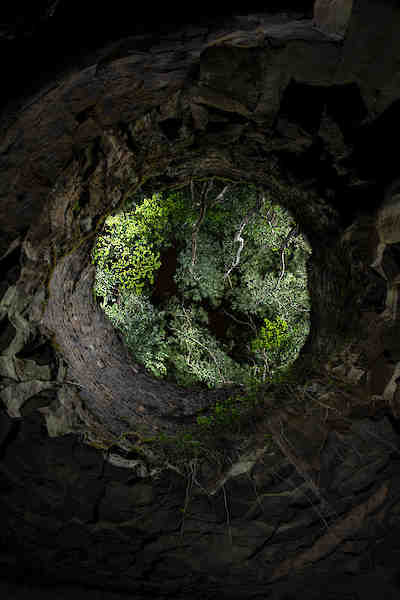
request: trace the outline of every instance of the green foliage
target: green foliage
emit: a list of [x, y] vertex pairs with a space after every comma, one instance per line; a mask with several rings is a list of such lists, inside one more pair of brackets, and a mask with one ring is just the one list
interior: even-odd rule
[[200, 427], [209, 429], [212, 428], [221, 427], [225, 429], [234, 426], [241, 414], [240, 408], [233, 398], [230, 398], [224, 401], [220, 401], [216, 403], [212, 414], [197, 417], [197, 423]]
[[171, 351], [169, 355], [171, 366], [175, 372], [175, 377], [181, 385], [192, 385], [197, 382], [204, 383], [207, 387], [212, 388], [241, 382], [247, 371], [231, 359], [207, 329], [207, 315], [203, 309], [192, 307], [186, 308], [182, 305], [175, 305], [170, 308], [172, 316], [172, 321], [169, 328], [173, 334], [169, 341]]
[[134, 294], [127, 292], [122, 292], [119, 304], [114, 304], [105, 308], [105, 312], [115, 327], [121, 331], [125, 339], [127, 346], [138, 362], [142, 363], [154, 376], [158, 377], [166, 375], [166, 360], [168, 355], [164, 322], [164, 314], [156, 311], [150, 301], [141, 295]]
[[248, 386], [244, 393], [231, 396], [226, 399], [217, 401], [215, 404], [211, 413], [207, 415], [202, 415], [197, 417], [197, 424], [202, 431], [214, 432], [219, 429], [235, 431], [239, 430], [244, 421], [262, 401], [262, 396], [260, 393], [260, 382], [252, 381]]
[[290, 339], [287, 322], [283, 318], [278, 316], [274, 322], [264, 317], [264, 326], [262, 326], [256, 338], [251, 343], [251, 349], [255, 356], [257, 362], [261, 364], [263, 369], [254, 366], [254, 377], [261, 376], [263, 382], [268, 376], [275, 371], [270, 366], [280, 364], [280, 358], [282, 350], [287, 346]]
[[184, 433], [172, 436], [164, 433], [160, 433], [157, 437], [147, 440], [151, 442], [156, 442], [165, 446], [173, 447], [174, 450], [183, 453], [190, 451], [196, 450], [196, 447], [200, 446], [201, 442], [194, 438], [193, 432], [186, 431]]
[[225, 290], [225, 286], [223, 266], [221, 259], [221, 250], [218, 243], [207, 236], [206, 233], [200, 232], [198, 236], [197, 245], [197, 254], [196, 263], [193, 269], [193, 274], [190, 270], [192, 256], [192, 250], [189, 244], [181, 252], [178, 259], [179, 262], [175, 277], [176, 282], [182, 291], [183, 297], [192, 302], [199, 303], [204, 300], [208, 300], [211, 305], [215, 307], [220, 304]]
[[283, 344], [288, 340], [288, 326], [285, 320], [278, 316], [275, 322], [271, 321], [267, 318], [263, 319], [265, 324], [260, 330], [258, 337], [253, 340], [251, 347], [254, 352], [265, 351], [278, 351]]
[[[115, 297], [122, 290], [130, 290], [137, 294], [141, 294], [145, 287], [149, 288], [154, 282], [154, 275], [161, 265], [160, 260], [160, 250], [166, 245], [173, 226], [180, 224], [184, 215], [185, 202], [178, 193], [164, 198], [155, 194], [150, 198], [143, 198], [142, 202], [133, 205], [129, 212], [121, 212], [106, 219], [104, 231], [98, 239], [92, 255], [92, 262], [97, 267], [96, 274], [95, 292], [99, 295], [108, 298], [112, 289]], [[106, 283], [112, 281], [112, 286]]]
[[[218, 181], [200, 224], [199, 219], [201, 203], [199, 194], [193, 198], [188, 188], [151, 195], [138, 194], [127, 202], [123, 212], [109, 217], [93, 251], [93, 262], [96, 266], [95, 295], [102, 297], [102, 307], [114, 326], [120, 330], [132, 354], [155, 376], [168, 378], [183, 386], [203, 385], [209, 388], [268, 381], [295, 359], [309, 331], [309, 304], [305, 266], [310, 250], [306, 241], [299, 235], [294, 235], [285, 247], [284, 242], [295, 225], [292, 217], [268, 197], [261, 204], [259, 191], [253, 186], [233, 186], [221, 201], [214, 201], [224, 184]], [[173, 277], [179, 294], [167, 297], [155, 308], [151, 296], [156, 274], [162, 263], [164, 251], [173, 245], [177, 248], [177, 267]], [[225, 404], [215, 408], [214, 422], [222, 422], [238, 415]], [[224, 335], [217, 338], [210, 325], [210, 310], [217, 311], [217, 320], [224, 319]], [[193, 256], [193, 238], [197, 250]], [[282, 272], [282, 255], [285, 267]]]

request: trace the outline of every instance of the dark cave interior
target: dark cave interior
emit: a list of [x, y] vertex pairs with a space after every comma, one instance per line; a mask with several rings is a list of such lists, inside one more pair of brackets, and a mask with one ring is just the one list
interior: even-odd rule
[[[125, 8], [49, 0], [25, 6], [21, 1], [7, 7], [0, 30], [6, 94], [2, 98], [0, 157], [0, 350], [0, 499], [3, 525], [0, 536], [0, 590], [6, 598], [48, 597], [114, 600], [152, 598], [320, 599], [367, 599], [399, 597], [400, 418], [399, 281], [400, 210], [396, 147], [400, 88], [397, 72], [399, 7], [393, 1], [349, 0], [238, 4], [227, 14], [205, 5], [200, 16], [168, 6], [155, 19], [153, 6], [130, 21]], [[150, 378], [127, 353], [120, 337], [106, 320], [91, 293], [94, 272], [89, 253], [106, 217], [135, 189], [154, 190], [188, 184], [194, 175], [267, 186], [280, 204], [291, 211], [313, 247], [307, 278], [311, 301], [311, 332], [298, 360], [299, 379], [265, 389], [241, 434], [224, 431], [198, 438], [182, 437], [185, 427], [228, 399], [219, 391], [189, 393]]]

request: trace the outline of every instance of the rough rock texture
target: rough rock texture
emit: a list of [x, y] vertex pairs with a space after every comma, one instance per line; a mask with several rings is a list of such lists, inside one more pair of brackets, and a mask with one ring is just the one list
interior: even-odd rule
[[[29, 588], [17, 587], [23, 573], [27, 587], [47, 583], [52, 594], [90, 598], [149, 597], [168, 598], [321, 598], [377, 598], [399, 597], [399, 507], [400, 329], [398, 313], [400, 274], [400, 189], [397, 154], [400, 97], [398, 24], [400, 9], [392, 2], [362, 1], [315, 4], [314, 17], [289, 11], [245, 14], [182, 25], [160, 33], [148, 28], [141, 34], [115, 40], [67, 67], [28, 97], [8, 105], [0, 123], [0, 267], [5, 276], [0, 284], [0, 481], [3, 524], [0, 541], [0, 572], [10, 580], [2, 585], [9, 597], [26, 597]], [[245, 448], [235, 448], [221, 470], [214, 462], [191, 461], [184, 475], [135, 454], [126, 442], [127, 428], [138, 433], [177, 432], [224, 392], [196, 393], [152, 380], [129, 355], [91, 296], [90, 250], [107, 214], [140, 187], [153, 192], [210, 176], [261, 184], [293, 214], [314, 249], [309, 264], [309, 287], [312, 305], [311, 332], [298, 365], [310, 371], [310, 381], [284, 396], [276, 389], [266, 393], [253, 434]]]
[[321, 29], [332, 34], [344, 35], [346, 31], [351, 15], [353, 6], [353, 0], [316, 0], [314, 7], [314, 24]]

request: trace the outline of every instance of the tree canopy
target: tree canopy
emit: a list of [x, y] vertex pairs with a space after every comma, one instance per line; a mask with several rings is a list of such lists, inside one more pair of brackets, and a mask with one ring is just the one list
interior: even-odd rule
[[251, 185], [231, 184], [213, 179], [206, 181], [192, 182], [190, 186], [149, 195], [138, 193], [128, 201], [122, 211], [107, 218], [104, 228], [94, 248], [92, 259], [97, 268], [94, 291], [109, 319], [122, 333], [128, 347], [136, 359], [154, 376], [173, 380], [182, 386], [205, 385], [211, 388], [254, 381], [263, 382], [292, 363], [308, 335], [310, 306], [307, 288], [306, 263], [311, 250], [292, 217], [263, 190]]

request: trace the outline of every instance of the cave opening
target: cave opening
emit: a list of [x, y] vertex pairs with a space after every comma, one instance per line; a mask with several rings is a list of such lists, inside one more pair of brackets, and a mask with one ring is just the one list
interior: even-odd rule
[[233, 386], [250, 387], [272, 381], [285, 374], [298, 356], [310, 331], [310, 302], [307, 284], [307, 261], [311, 254], [311, 247], [292, 215], [283, 208], [266, 188], [247, 183], [230, 181], [215, 177], [201, 180], [191, 180], [190, 184], [154, 193], [139, 191], [125, 201], [123, 207], [108, 217], [93, 249], [92, 258], [96, 271], [93, 293], [112, 325], [121, 333], [129, 351], [149, 375], [184, 387], [209, 389]]

